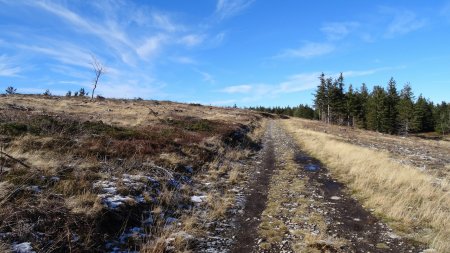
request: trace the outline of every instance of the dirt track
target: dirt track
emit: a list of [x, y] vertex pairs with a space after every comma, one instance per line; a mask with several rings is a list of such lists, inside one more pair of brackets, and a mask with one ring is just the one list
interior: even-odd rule
[[[358, 201], [346, 193], [346, 187], [332, 178], [327, 169], [317, 160], [304, 153], [276, 121], [270, 121], [268, 125], [260, 161], [255, 169], [256, 176], [251, 180], [247, 189], [247, 201], [242, 213], [237, 219], [234, 244], [230, 250], [234, 252], [420, 252], [423, 247], [407, 240], [401, 238], [392, 231], [388, 226], [372, 215], [371, 210], [365, 210]], [[278, 239], [270, 238], [282, 235]]]

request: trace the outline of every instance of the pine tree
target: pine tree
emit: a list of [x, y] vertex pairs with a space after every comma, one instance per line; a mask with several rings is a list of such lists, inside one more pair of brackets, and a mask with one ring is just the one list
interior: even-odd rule
[[386, 124], [387, 115], [386, 98], [386, 93], [383, 88], [379, 86], [375, 86], [369, 98], [368, 103], [367, 119], [368, 129], [380, 132], [386, 132], [387, 129]]
[[433, 131], [434, 129], [434, 124], [433, 113], [432, 111], [433, 105], [420, 95], [414, 107], [413, 121], [413, 125], [416, 132], [424, 132]]
[[450, 131], [450, 103], [448, 104], [444, 102], [440, 103], [442, 104], [437, 104], [435, 108], [435, 114], [434, 112], [435, 118], [435, 131], [440, 133], [443, 135], [448, 134]]
[[409, 133], [413, 130], [412, 121], [413, 121], [414, 107], [414, 96], [411, 88], [408, 82], [403, 88], [400, 93], [400, 95], [398, 107], [398, 113], [399, 133], [407, 135]]
[[332, 119], [334, 115], [333, 113], [334, 97], [335, 92], [334, 94], [335, 87], [332, 78], [327, 78], [326, 81], [326, 102], [327, 118], [326, 122], [329, 124], [332, 123]]
[[322, 73], [319, 77], [320, 83], [317, 87], [317, 92], [313, 95], [315, 96], [314, 101], [314, 106], [316, 110], [318, 113], [319, 120], [325, 121], [325, 108], [327, 91], [326, 88], [326, 82], [324, 73]]
[[356, 93], [356, 108], [357, 112], [356, 119], [356, 124], [360, 127], [364, 129], [367, 129], [367, 111], [368, 105], [369, 93], [367, 87], [365, 83], [362, 83], [362, 85], [359, 92]]
[[354, 93], [352, 85], [350, 84], [348, 92], [346, 94], [346, 115], [347, 125], [349, 126], [353, 126], [358, 112], [358, 102], [357, 95], [358, 94]]
[[338, 124], [342, 124], [346, 118], [346, 96], [344, 90], [344, 85], [345, 87], [343, 74], [342, 71], [337, 79], [336, 79], [334, 87], [334, 110], [336, 115], [336, 119], [335, 119]]
[[396, 82], [392, 76], [388, 84], [388, 86], [386, 100], [386, 130], [389, 134], [393, 134], [397, 132], [398, 124], [397, 119], [398, 121], [398, 110], [399, 96], [397, 92], [396, 86]]

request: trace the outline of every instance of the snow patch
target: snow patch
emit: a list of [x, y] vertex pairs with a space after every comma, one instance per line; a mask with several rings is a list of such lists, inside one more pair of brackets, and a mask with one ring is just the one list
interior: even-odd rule
[[195, 203], [202, 203], [206, 198], [207, 197], [203, 195], [201, 196], [193, 196], [191, 197], [191, 201]]
[[22, 242], [24, 243], [16, 244], [13, 247], [13, 251], [17, 253], [35, 253], [35, 250], [34, 252], [30, 242]]

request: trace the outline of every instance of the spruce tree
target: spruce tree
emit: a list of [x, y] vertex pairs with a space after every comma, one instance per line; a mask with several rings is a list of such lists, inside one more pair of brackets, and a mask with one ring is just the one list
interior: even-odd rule
[[403, 88], [400, 93], [400, 95], [398, 107], [398, 113], [399, 133], [402, 134], [406, 135], [412, 131], [413, 131], [413, 126], [412, 126], [414, 110], [414, 96], [411, 88], [408, 82]]
[[357, 94], [357, 125], [362, 128], [364, 129], [368, 129], [367, 124], [367, 110], [368, 106], [369, 94], [367, 87], [365, 83], [362, 83], [360, 90]]
[[396, 82], [392, 76], [388, 84], [388, 86], [386, 100], [386, 130], [389, 134], [393, 134], [397, 132], [398, 124], [397, 119], [398, 121], [398, 110], [399, 96], [397, 92], [396, 86]]
[[413, 121], [413, 125], [416, 132], [425, 132], [432, 131], [434, 130], [433, 109], [433, 105], [420, 95], [414, 107]]
[[443, 103], [436, 105], [434, 114], [435, 116], [435, 131], [442, 134], [443, 135], [448, 134], [450, 131], [450, 103], [441, 102]]
[[368, 102], [367, 121], [368, 129], [380, 132], [386, 132], [387, 129], [386, 124], [387, 119], [386, 94], [385, 90], [379, 86], [375, 86], [369, 98]]
[[358, 102], [357, 95], [353, 90], [353, 88], [351, 84], [350, 84], [348, 92], [346, 94], [346, 117], [347, 125], [349, 126], [353, 126], [358, 112]]
[[336, 122], [340, 124], [342, 124], [345, 118], [346, 114], [346, 98], [344, 90], [344, 85], [345, 87], [343, 74], [342, 71], [337, 79], [336, 79], [334, 87], [334, 95], [333, 93], [334, 99], [334, 110], [336, 114]]
[[316, 93], [313, 95], [315, 96], [314, 101], [314, 106], [316, 110], [318, 113], [319, 120], [325, 121], [325, 108], [327, 91], [326, 86], [326, 82], [324, 73], [322, 73], [319, 77], [320, 83], [317, 87]]

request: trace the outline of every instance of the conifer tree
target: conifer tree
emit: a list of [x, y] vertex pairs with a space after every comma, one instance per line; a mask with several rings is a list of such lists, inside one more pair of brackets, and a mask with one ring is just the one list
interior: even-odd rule
[[433, 115], [432, 111], [433, 105], [420, 95], [414, 107], [413, 121], [413, 125], [416, 132], [424, 132], [433, 131], [434, 129], [434, 124]]
[[435, 116], [435, 130], [443, 135], [448, 134], [450, 131], [450, 103], [441, 102], [443, 103], [436, 105], [434, 114]]
[[318, 113], [319, 120], [325, 121], [325, 108], [327, 91], [326, 88], [326, 82], [324, 73], [322, 73], [319, 77], [320, 83], [317, 87], [316, 93], [313, 95], [315, 96], [314, 101], [314, 106], [316, 110]]
[[387, 107], [386, 106], [386, 93], [383, 88], [379, 86], [375, 86], [369, 98], [368, 103], [367, 119], [368, 129], [380, 132], [386, 132], [387, 129], [386, 124]]
[[407, 82], [403, 88], [400, 93], [400, 95], [398, 107], [398, 113], [399, 133], [407, 135], [409, 133], [413, 130], [412, 121], [413, 121], [414, 107], [414, 96], [410, 85]]
[[358, 106], [357, 95], [358, 94], [354, 93], [352, 85], [350, 84], [348, 92], [346, 94], [346, 117], [347, 125], [349, 126], [353, 126], [355, 121], [355, 119], [358, 113]]
[[365, 83], [362, 83], [362, 85], [359, 92], [358, 91], [356, 95], [357, 99], [357, 116], [356, 114], [357, 120], [357, 125], [363, 129], [367, 129], [367, 111], [368, 105], [369, 93], [367, 87]]
[[388, 86], [386, 100], [386, 130], [389, 134], [393, 134], [397, 132], [398, 124], [397, 120], [398, 120], [398, 108], [399, 98], [398, 93], [396, 87], [396, 83], [393, 77], [392, 76], [388, 84]]
[[333, 97], [334, 95], [334, 110], [336, 115], [336, 119], [335, 119], [338, 124], [342, 124], [346, 118], [346, 97], [344, 89], [345, 84], [344, 83], [344, 77], [342, 71], [337, 79], [336, 79], [335, 83], [334, 92]]

